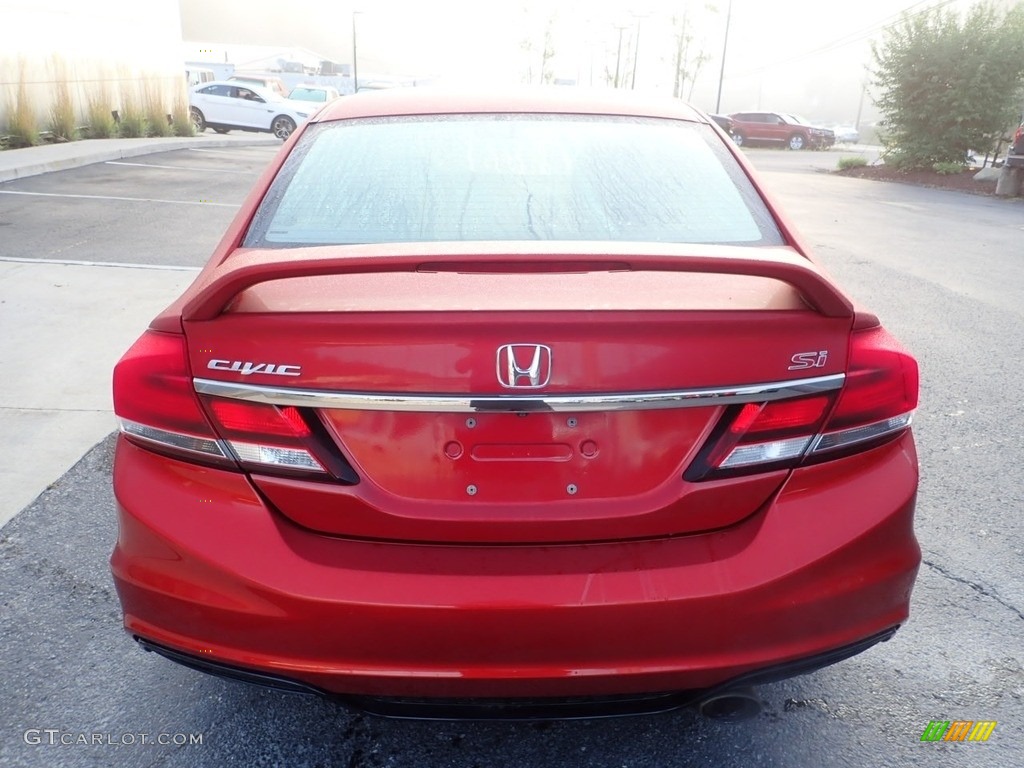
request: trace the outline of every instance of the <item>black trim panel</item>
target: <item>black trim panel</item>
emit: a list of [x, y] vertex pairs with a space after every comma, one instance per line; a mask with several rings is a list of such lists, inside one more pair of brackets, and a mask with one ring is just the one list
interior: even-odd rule
[[893, 637], [899, 624], [854, 643], [816, 655], [775, 665], [744, 674], [708, 689], [601, 697], [487, 699], [448, 699], [381, 697], [335, 694], [302, 682], [264, 672], [240, 668], [184, 653], [136, 636], [135, 640], [145, 649], [193, 669], [220, 677], [290, 692], [317, 695], [345, 706], [378, 716], [401, 719], [446, 720], [529, 720], [584, 719], [652, 714], [695, 705], [709, 696], [755, 685], [762, 685], [813, 672], [849, 658]]

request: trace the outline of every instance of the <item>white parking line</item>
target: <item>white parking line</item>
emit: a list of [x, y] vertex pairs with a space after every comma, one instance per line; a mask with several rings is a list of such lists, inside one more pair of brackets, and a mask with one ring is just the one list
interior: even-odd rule
[[200, 271], [201, 267], [132, 263], [104, 262], [79, 260], [37, 259], [21, 257], [8, 257], [0, 256], [0, 262], [38, 264], [74, 266], [103, 267], [175, 271], [191, 271], [196, 272]]
[[0, 190], [0, 194], [60, 198], [70, 198], [138, 202], [207, 206], [239, 208], [239, 204], [232, 204], [197, 201], [174, 200], [94, 195], [35, 192], [11, 190]]
[[221, 174], [225, 173], [229, 174], [248, 175], [252, 175], [252, 171], [247, 171], [231, 170], [219, 168], [211, 168], [195, 166], [166, 165], [117, 161], [108, 161], [104, 164], [121, 166], [140, 167], [162, 169], [207, 171]]
[[[188, 148], [187, 151], [223, 155], [237, 158], [240, 155], [235, 151], [229, 151], [213, 149], [195, 148]], [[250, 146], [243, 149], [260, 149], [258, 150], [272, 149], [276, 154], [278, 147], [274, 147]]]

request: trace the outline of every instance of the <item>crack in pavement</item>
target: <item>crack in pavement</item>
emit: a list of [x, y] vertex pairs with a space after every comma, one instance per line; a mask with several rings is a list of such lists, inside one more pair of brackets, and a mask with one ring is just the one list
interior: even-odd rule
[[1023, 612], [1003, 599], [1000, 595], [981, 584], [968, 580], [953, 573], [946, 568], [933, 561], [926, 559], [922, 559], [922, 563], [946, 578], [964, 585], [984, 596], [992, 599], [1002, 606], [1015, 613], [1018, 618], [1024, 621], [1024, 612]]

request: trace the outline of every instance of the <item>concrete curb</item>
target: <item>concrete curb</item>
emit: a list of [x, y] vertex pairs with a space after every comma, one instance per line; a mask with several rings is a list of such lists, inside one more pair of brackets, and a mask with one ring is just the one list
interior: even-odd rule
[[1009, 166], [1004, 164], [997, 178], [997, 183], [995, 194], [1000, 197], [1013, 197], [1019, 195], [1024, 195], [1024, 167]]
[[193, 148], [212, 148], [238, 146], [281, 145], [280, 140], [272, 136], [209, 136], [202, 135], [194, 137], [152, 138], [130, 139], [91, 139], [72, 142], [0, 151], [0, 183], [96, 163], [129, 158], [154, 153]]

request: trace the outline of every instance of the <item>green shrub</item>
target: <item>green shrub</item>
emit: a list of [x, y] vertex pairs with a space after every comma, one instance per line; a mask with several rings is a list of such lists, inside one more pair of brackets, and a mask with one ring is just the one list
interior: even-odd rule
[[177, 136], [195, 136], [195, 128], [191, 119], [189, 102], [187, 89], [183, 85], [176, 90], [171, 109], [173, 133]]
[[88, 95], [86, 107], [87, 117], [87, 129], [89, 137], [96, 139], [116, 136], [118, 128], [113, 116], [113, 103], [109, 88], [104, 81], [94, 84]]
[[964, 171], [965, 167], [964, 164], [952, 162], [935, 162], [932, 166], [932, 170], [941, 175], [955, 175]]
[[50, 110], [50, 116], [49, 129], [57, 141], [70, 141], [76, 139], [76, 115], [69, 82], [65, 79], [59, 79], [55, 81], [53, 101]]
[[843, 157], [839, 159], [837, 168], [840, 170], [847, 170], [853, 168], [868, 166], [867, 160], [863, 157], [859, 156], [854, 156], [852, 157]]
[[149, 129], [148, 121], [142, 107], [134, 94], [130, 93], [126, 87], [122, 95], [122, 108], [119, 114], [118, 133], [123, 138], [137, 138], [146, 137]]
[[73, 78], [69, 75], [67, 62], [60, 56], [55, 54], [51, 58], [51, 69], [53, 85], [48, 127], [53, 139], [57, 141], [70, 141], [77, 138], [77, 120], [75, 102], [72, 93], [72, 82]]
[[161, 96], [159, 80], [149, 78], [143, 82], [144, 113], [148, 126], [148, 135], [164, 137], [173, 135], [173, 127], [170, 121]]
[[184, 113], [176, 111], [172, 114], [172, 126], [175, 136], [189, 137], [196, 136], [195, 127], [191, 119], [187, 110]]
[[944, 2], [919, 10], [903, 12], [901, 20], [886, 28], [883, 41], [873, 46], [876, 103], [884, 117], [887, 161], [904, 170], [959, 166], [968, 149], [988, 150], [1018, 114], [1024, 90], [1024, 58], [1020, 54], [1024, 31], [1024, 4], [978, 2], [960, 14]]
[[172, 123], [168, 121], [168, 117], [166, 113], [147, 113], [146, 119], [149, 136], [162, 137], [174, 136], [174, 129]]
[[5, 133], [9, 136], [8, 145], [12, 148], [26, 147], [37, 144], [39, 140], [39, 133], [36, 115], [29, 100], [26, 82], [26, 68], [23, 61], [19, 66], [19, 76], [13, 103], [9, 103], [7, 113], [7, 124]]

